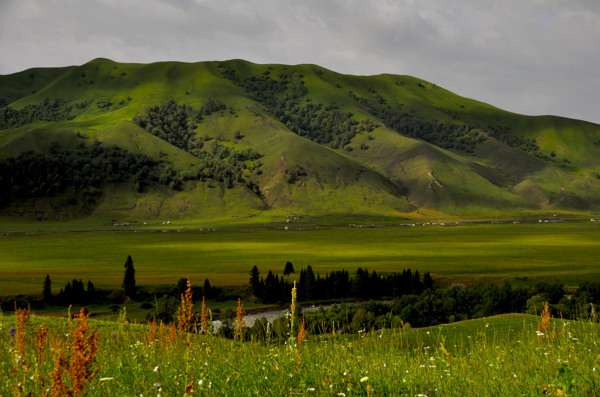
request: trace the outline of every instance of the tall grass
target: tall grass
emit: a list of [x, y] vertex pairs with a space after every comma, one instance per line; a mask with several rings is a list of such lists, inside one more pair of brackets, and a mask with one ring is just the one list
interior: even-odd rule
[[[306, 334], [303, 327], [283, 344], [244, 342], [223, 339], [204, 334], [188, 333], [182, 340], [175, 326], [157, 325], [142, 326], [125, 322], [121, 324], [89, 321], [90, 329], [81, 332], [88, 337], [76, 337], [74, 331], [88, 318], [84, 316], [74, 321], [32, 317], [24, 335], [24, 354], [19, 356], [20, 343], [11, 332], [11, 327], [19, 326], [14, 316], [2, 316], [0, 322], [0, 395], [12, 396], [69, 395], [67, 391], [53, 389], [57, 366], [70, 367], [62, 361], [74, 360], [75, 345], [90, 353], [82, 363], [89, 363], [79, 377], [84, 380], [80, 390], [94, 396], [135, 396], [224, 395], [463, 395], [535, 395], [539, 394], [594, 395], [600, 393], [599, 361], [597, 351], [600, 335], [598, 325], [590, 321], [571, 322], [553, 319], [543, 333], [538, 331], [540, 317], [517, 316], [508, 323], [506, 316], [423, 329], [388, 329], [351, 336], [332, 334], [316, 337]], [[45, 359], [39, 359], [39, 332], [42, 322], [46, 322], [47, 354]], [[73, 390], [76, 381], [63, 373], [62, 380]], [[92, 355], [94, 339], [91, 335], [96, 335], [97, 351]]]

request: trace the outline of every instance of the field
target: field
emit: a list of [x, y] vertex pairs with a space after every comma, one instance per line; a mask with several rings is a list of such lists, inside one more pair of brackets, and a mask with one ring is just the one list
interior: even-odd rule
[[193, 284], [200, 285], [208, 277], [212, 285], [223, 286], [247, 285], [251, 267], [256, 265], [264, 276], [269, 269], [281, 274], [286, 261], [292, 261], [297, 272], [308, 265], [321, 274], [343, 268], [353, 273], [359, 266], [382, 273], [400, 271], [406, 268], [423, 272], [429, 271], [439, 283], [507, 280], [517, 283], [558, 280], [571, 286], [584, 281], [599, 281], [597, 254], [600, 250], [599, 224], [590, 222], [571, 222], [567, 223], [517, 224], [478, 224], [448, 227], [437, 226], [362, 228], [332, 227], [309, 230], [237, 229], [213, 231], [121, 232], [89, 232], [9, 234], [0, 236], [0, 295], [39, 294], [46, 274], [50, 274], [54, 294], [73, 278], [92, 281], [97, 288], [120, 288], [123, 277], [123, 265], [128, 254], [133, 257], [138, 286], [174, 285], [178, 279], [189, 275]]
[[[286, 342], [238, 342], [204, 335], [178, 334], [175, 328], [161, 326], [153, 332], [151, 327], [127, 323], [90, 321], [90, 331], [78, 324], [79, 320], [51, 319], [32, 316], [29, 326], [15, 320], [15, 316], [0, 316], [0, 389], [7, 395], [39, 395], [52, 390], [57, 396], [61, 378], [66, 388], [76, 387], [93, 395], [147, 395], [151, 396], [200, 395], [308, 395], [357, 396], [373, 395], [450, 396], [479, 395], [526, 395], [597, 395], [600, 379], [596, 347], [599, 336], [598, 324], [588, 321], [570, 321], [554, 320], [544, 332], [536, 332], [541, 321], [539, 317], [527, 315], [505, 315], [421, 329], [388, 329], [351, 335], [307, 336], [300, 346], [294, 336]], [[54, 364], [61, 356], [64, 360], [62, 368]], [[94, 329], [99, 331], [96, 346], [92, 333]], [[46, 323], [47, 333], [40, 333], [42, 322]], [[75, 357], [75, 346], [85, 349]], [[67, 349], [73, 345], [72, 360]], [[67, 380], [70, 375], [77, 383]]]

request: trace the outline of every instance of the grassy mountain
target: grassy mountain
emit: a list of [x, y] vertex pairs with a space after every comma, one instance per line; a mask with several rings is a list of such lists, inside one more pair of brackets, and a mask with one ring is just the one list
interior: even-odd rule
[[552, 116], [534, 117], [518, 115], [455, 94], [418, 78], [397, 75], [359, 76], [342, 75], [315, 65], [258, 65], [243, 61], [188, 63], [123, 64], [97, 58], [83, 66], [32, 70], [0, 77], [0, 203], [2, 216], [44, 219], [70, 219], [74, 218], [143, 220], [152, 219], [275, 219], [291, 213], [301, 216], [437, 216], [442, 213], [457, 216], [485, 217], [500, 213], [581, 212], [600, 211], [600, 125]]

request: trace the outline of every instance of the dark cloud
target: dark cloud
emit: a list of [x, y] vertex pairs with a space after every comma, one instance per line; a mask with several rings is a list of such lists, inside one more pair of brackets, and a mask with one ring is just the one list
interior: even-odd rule
[[83, 63], [100, 56], [123, 62], [150, 62], [166, 60], [195, 61], [241, 58], [260, 63], [315, 63], [343, 73], [360, 74], [396, 73], [413, 75], [434, 82], [459, 94], [481, 100], [511, 111], [528, 114], [554, 114], [600, 122], [600, 113], [596, 108], [600, 94], [600, 78], [596, 70], [600, 62], [600, 52], [596, 50], [600, 34], [600, 2], [588, 0], [502, 0], [371, 0], [306, 0], [302, 1], [234, 0], [207, 1], [199, 0], [4, 0], [0, 5], [0, 74], [6, 74], [37, 66], [60, 66]]

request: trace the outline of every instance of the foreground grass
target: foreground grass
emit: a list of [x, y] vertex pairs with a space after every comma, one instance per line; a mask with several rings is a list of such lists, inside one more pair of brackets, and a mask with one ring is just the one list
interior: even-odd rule
[[[141, 395], [145, 396], [206, 395], [443, 395], [538, 395], [543, 393], [564, 395], [594, 395], [600, 392], [600, 381], [597, 345], [600, 341], [600, 331], [596, 323], [555, 320], [544, 336], [535, 332], [540, 321], [538, 317], [519, 315], [507, 315], [423, 329], [391, 330], [364, 332], [357, 336], [331, 335], [318, 338], [310, 336], [299, 347], [295, 340], [279, 343], [236, 342], [207, 336], [186, 334], [181, 338], [176, 332], [158, 328], [153, 338], [150, 327], [125, 323], [91, 322], [92, 329], [99, 329], [99, 349], [94, 366], [99, 366], [99, 372], [89, 380], [86, 388], [92, 396]], [[36, 396], [51, 388], [50, 376], [60, 345], [68, 346], [72, 337], [67, 321], [33, 317], [26, 335], [26, 349], [23, 357], [18, 357], [15, 339], [10, 336], [10, 328], [15, 325], [14, 316], [0, 317], [0, 389], [8, 396], [31, 393]], [[35, 331], [46, 321], [50, 330], [48, 356], [42, 361], [37, 360], [35, 350]]]
[[398, 272], [408, 268], [431, 273], [435, 280], [467, 282], [477, 279], [500, 281], [506, 279], [527, 278], [534, 281], [554, 280], [558, 277], [567, 284], [598, 280], [597, 259], [600, 243], [598, 237], [599, 223], [586, 222], [551, 224], [484, 224], [449, 227], [432, 226], [359, 229], [346, 227], [300, 230], [247, 229], [158, 233], [110, 232], [18, 234], [0, 236], [0, 295], [41, 293], [45, 275], [50, 274], [54, 293], [74, 278], [93, 281], [96, 288], [119, 289], [123, 279], [123, 264], [129, 254], [134, 260], [137, 284], [142, 286], [173, 285], [182, 277], [190, 276], [196, 284], [208, 277], [212, 285], [223, 286], [247, 285], [249, 270], [256, 264], [263, 275], [270, 269], [282, 273], [285, 261], [292, 261], [297, 270], [311, 264], [315, 272], [322, 274], [334, 270], [347, 269], [353, 274], [358, 266], [381, 273]]

